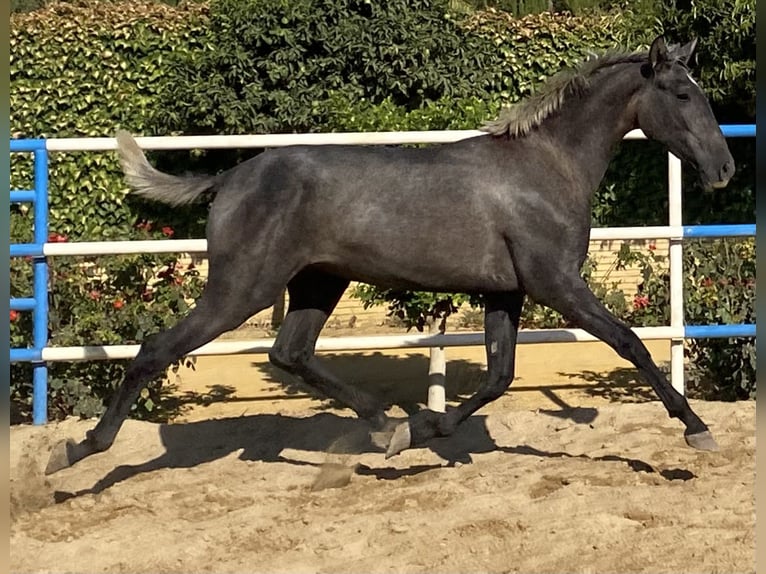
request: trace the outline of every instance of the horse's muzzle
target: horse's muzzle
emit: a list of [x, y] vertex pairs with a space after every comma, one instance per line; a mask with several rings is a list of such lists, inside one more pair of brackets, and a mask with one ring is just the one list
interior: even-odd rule
[[733, 159], [729, 158], [722, 165], [718, 171], [716, 181], [712, 181], [712, 177], [709, 186], [715, 189], [722, 189], [726, 187], [731, 179], [735, 172], [735, 165]]

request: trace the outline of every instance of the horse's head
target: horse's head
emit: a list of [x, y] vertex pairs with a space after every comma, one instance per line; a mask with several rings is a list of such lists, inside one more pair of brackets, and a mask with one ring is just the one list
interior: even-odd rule
[[641, 67], [645, 79], [644, 86], [638, 91], [637, 112], [638, 125], [647, 136], [666, 145], [672, 153], [696, 168], [700, 174], [703, 184], [717, 188], [725, 187], [735, 171], [734, 162], [726, 142], [703, 91], [690, 75], [687, 67], [696, 44], [696, 39], [682, 47], [672, 46], [668, 48], [661, 36], [652, 43], [647, 63]]

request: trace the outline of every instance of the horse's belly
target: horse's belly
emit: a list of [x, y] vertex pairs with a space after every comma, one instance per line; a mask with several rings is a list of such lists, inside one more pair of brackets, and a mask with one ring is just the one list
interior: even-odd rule
[[358, 246], [326, 266], [346, 278], [388, 288], [450, 292], [491, 292], [516, 290], [519, 286], [510, 255], [505, 248], [493, 250], [476, 250], [435, 243], [428, 250], [419, 250], [411, 245], [403, 245], [392, 242], [387, 249]]

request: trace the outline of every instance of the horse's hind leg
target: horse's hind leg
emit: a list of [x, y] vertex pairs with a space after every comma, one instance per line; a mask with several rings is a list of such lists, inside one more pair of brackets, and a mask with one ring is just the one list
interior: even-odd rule
[[591, 291], [577, 273], [559, 274], [554, 285], [547, 285], [536, 298], [537, 301], [561, 312], [564, 316], [609, 345], [622, 357], [630, 361], [636, 366], [643, 377], [647, 380], [666, 408], [670, 416], [681, 420], [686, 427], [684, 435], [687, 443], [692, 447], [703, 450], [717, 450], [717, 445], [707, 427], [693, 411], [685, 397], [673, 388], [653, 361], [646, 347], [633, 331], [612, 315]]
[[514, 377], [515, 363], [515, 351], [520, 317], [524, 296], [522, 292], [487, 294], [485, 310], [485, 343], [488, 367], [488, 378], [476, 393], [456, 408], [443, 413], [427, 410], [422, 410], [397, 426], [386, 453], [387, 458], [409, 448], [422, 445], [431, 438], [447, 436], [453, 433], [457, 426], [483, 406], [499, 398], [509, 387]]
[[386, 418], [380, 403], [371, 395], [343, 382], [327, 370], [315, 355], [315, 344], [321, 330], [348, 285], [348, 281], [324, 272], [308, 269], [301, 272], [288, 283], [289, 307], [269, 356], [272, 363], [290, 373], [299, 376], [308, 384], [351, 409], [361, 418], [368, 420], [378, 429], [385, 423]]
[[153, 378], [166, 370], [168, 366], [193, 350], [211, 341], [221, 334], [238, 326], [249, 317], [272, 304], [282, 287], [274, 275], [262, 284], [254, 285], [249, 281], [215, 266], [211, 258], [210, 276], [205, 290], [195, 306], [185, 318], [168, 330], [149, 337], [142, 344], [138, 354], [128, 367], [122, 383], [117, 389], [107, 409], [93, 430], [89, 431], [82, 442], [65, 441], [55, 446], [46, 469], [46, 474], [50, 474], [68, 466], [92, 454], [108, 449], [112, 444], [117, 433], [130, 412], [131, 407], [146, 384]]

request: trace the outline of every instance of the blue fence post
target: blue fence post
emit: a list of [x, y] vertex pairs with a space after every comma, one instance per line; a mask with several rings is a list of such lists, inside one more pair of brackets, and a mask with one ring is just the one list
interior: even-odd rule
[[47, 365], [42, 356], [48, 341], [48, 264], [43, 250], [48, 237], [48, 153], [45, 139], [36, 139], [32, 140], [10, 140], [10, 152], [32, 152], [34, 161], [34, 190], [10, 191], [10, 203], [33, 202], [33, 244], [11, 244], [10, 249], [11, 257], [28, 256], [32, 257], [33, 273], [33, 296], [29, 298], [10, 298], [11, 309], [33, 312], [32, 348], [10, 349], [10, 362], [23, 361], [31, 362], [33, 370], [32, 384], [33, 388], [33, 423], [39, 425], [47, 422]]
[[[44, 253], [33, 258], [34, 274], [33, 291], [36, 304], [33, 313], [33, 347], [40, 352], [47, 346], [48, 338], [48, 265]], [[44, 145], [41, 149], [37, 149], [34, 153], [34, 182], [36, 199], [34, 206], [34, 242], [41, 251], [48, 238], [48, 152]], [[47, 423], [47, 365], [43, 360], [33, 363], [33, 424], [39, 425]]]

